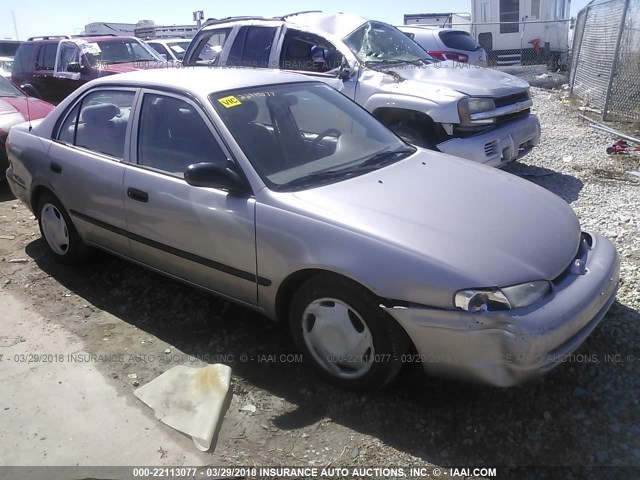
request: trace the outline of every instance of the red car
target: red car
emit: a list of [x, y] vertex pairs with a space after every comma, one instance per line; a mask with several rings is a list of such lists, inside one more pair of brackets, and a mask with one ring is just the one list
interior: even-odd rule
[[4, 179], [6, 170], [8, 167], [8, 161], [6, 153], [5, 144], [10, 127], [16, 124], [25, 122], [29, 119], [34, 120], [43, 118], [55, 107], [51, 104], [39, 99], [29, 97], [5, 78], [0, 75], [0, 180]]
[[84, 83], [103, 76], [143, 69], [162, 68], [168, 66], [167, 62], [154, 50], [139, 39], [132, 37], [106, 35], [91, 37], [79, 37], [55, 36], [33, 37], [20, 44], [14, 58], [11, 81], [30, 95], [57, 104]]

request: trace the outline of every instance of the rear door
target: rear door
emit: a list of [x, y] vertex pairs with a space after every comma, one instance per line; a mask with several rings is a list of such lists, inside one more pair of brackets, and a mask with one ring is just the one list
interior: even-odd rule
[[131, 126], [129, 120], [136, 93], [135, 89], [112, 88], [93, 89], [79, 100], [67, 114], [57, 131], [49, 153], [50, 181], [55, 193], [68, 211], [81, 235], [87, 241], [120, 254], [129, 256], [129, 242], [126, 235], [123, 184], [123, 180], [128, 150], [124, 147], [129, 141]]
[[54, 76], [54, 69], [58, 43], [40, 43], [37, 48], [39, 47], [36, 58], [35, 69], [32, 80], [32, 84], [43, 99], [52, 103], [59, 103], [64, 97], [56, 90], [55, 86], [56, 80]]
[[133, 128], [136, 132], [131, 151], [131, 165], [126, 169], [124, 180], [127, 226], [135, 259], [147, 265], [197, 285], [250, 304], [257, 303], [256, 251], [255, 246], [255, 199], [251, 196], [237, 196], [218, 189], [190, 186], [184, 179], [184, 172], [190, 164], [205, 162], [219, 163], [226, 166], [231, 157], [206, 115], [196, 103], [187, 98], [174, 94], [145, 90], [140, 102], [140, 113]]
[[225, 62], [227, 66], [241, 66], [257, 68], [268, 68], [277, 66], [277, 61], [273, 64], [274, 57], [272, 57], [274, 41], [281, 27], [276, 25], [272, 26], [268, 25], [246, 25], [239, 28]]

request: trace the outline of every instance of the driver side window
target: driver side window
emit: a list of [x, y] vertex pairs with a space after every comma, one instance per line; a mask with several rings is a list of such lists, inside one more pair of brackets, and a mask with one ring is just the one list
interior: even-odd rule
[[179, 177], [183, 177], [188, 165], [199, 163], [216, 163], [226, 166], [227, 158], [207, 125], [195, 107], [183, 100], [169, 96], [153, 94], [145, 94], [140, 115], [138, 138], [138, 164], [152, 168]]
[[280, 60], [280, 68], [288, 70], [292, 70], [323, 73], [331, 71], [340, 67], [344, 58], [342, 54], [329, 42], [325, 39], [319, 36], [291, 29], [289, 29], [285, 35]]
[[59, 56], [56, 67], [56, 72], [67, 72], [67, 70], [69, 63], [80, 63], [80, 53], [79, 49], [75, 44], [67, 43], [63, 42], [60, 46], [59, 51]]

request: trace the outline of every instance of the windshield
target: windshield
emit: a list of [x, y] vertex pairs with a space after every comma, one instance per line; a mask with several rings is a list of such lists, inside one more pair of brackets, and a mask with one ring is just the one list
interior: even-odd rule
[[381, 22], [369, 21], [363, 25], [344, 39], [345, 44], [349, 47], [359, 60], [367, 64], [403, 62], [431, 62], [432, 60], [424, 50], [406, 35], [394, 27]]
[[256, 170], [268, 187], [277, 191], [290, 191], [313, 187], [342, 180], [372, 171], [399, 160], [413, 153], [415, 149], [406, 144], [362, 108], [326, 84], [320, 83], [298, 83], [237, 90], [211, 95], [210, 100]]
[[164, 59], [158, 55], [155, 51], [135, 39], [125, 38], [126, 39], [106, 40], [94, 42], [85, 42], [81, 45], [82, 49], [92, 66], [100, 64], [109, 64], [130, 63], [144, 61], [164, 62]]
[[186, 50], [191, 42], [188, 41], [181, 42], [176, 42], [168, 43], [168, 46], [178, 60], [182, 61], [184, 57]]
[[0, 97], [6, 97], [27, 96], [23, 93], [8, 80], [4, 77], [0, 76]]

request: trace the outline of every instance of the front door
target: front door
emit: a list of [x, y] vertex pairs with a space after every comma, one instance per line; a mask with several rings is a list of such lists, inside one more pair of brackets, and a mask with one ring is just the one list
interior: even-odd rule
[[69, 64], [75, 64], [77, 68], [81, 67], [82, 59], [80, 49], [74, 42], [68, 41], [61, 41], [58, 46], [54, 71], [55, 83], [55, 87], [58, 95], [62, 98], [66, 97], [81, 85], [81, 73], [78, 71], [68, 71]]
[[127, 227], [131, 241], [133, 257], [142, 263], [192, 283], [250, 304], [257, 303], [256, 253], [255, 248], [255, 199], [249, 196], [236, 196], [218, 189], [190, 186], [184, 179], [184, 172], [190, 164], [209, 162], [226, 164], [230, 157], [222, 147], [208, 120], [199, 107], [189, 99], [166, 93], [146, 91], [141, 100], [140, 112], [133, 130], [138, 132], [131, 149], [132, 164], [125, 171], [124, 180]]

